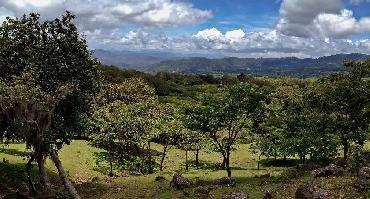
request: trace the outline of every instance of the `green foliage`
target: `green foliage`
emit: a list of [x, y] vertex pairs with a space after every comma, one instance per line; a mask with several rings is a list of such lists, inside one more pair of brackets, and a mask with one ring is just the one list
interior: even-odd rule
[[68, 138], [81, 132], [81, 115], [88, 112], [93, 95], [97, 92], [100, 85], [99, 76], [97, 68], [98, 62], [92, 58], [91, 53], [88, 51], [85, 39], [80, 36], [73, 22], [74, 17], [71, 13], [67, 12], [62, 17], [54, 20], [41, 22], [39, 15], [33, 13], [28, 16], [24, 15], [23, 17], [15, 19], [7, 19], [0, 28], [0, 77], [6, 81], [12, 81], [17, 78], [22, 77], [25, 73], [29, 75], [29, 80], [43, 92], [54, 92], [67, 84], [72, 85], [72, 92], [54, 108], [51, 128], [47, 135], [48, 142], [53, 143], [57, 140], [68, 142]]
[[101, 91], [97, 96], [95, 100], [93, 114], [89, 117], [90, 131], [90, 141], [92, 145], [106, 150], [109, 156], [108, 160], [112, 163], [113, 159], [117, 159], [118, 163], [128, 159], [135, 160], [134, 156], [142, 158], [144, 151], [143, 146], [150, 142], [158, 133], [157, 129], [160, 124], [160, 120], [162, 112], [162, 108], [158, 102], [153, 89], [141, 79], [131, 79], [125, 81], [121, 84], [107, 84], [103, 86]]
[[225, 165], [228, 171], [228, 175], [231, 176], [231, 171], [229, 165], [229, 161], [231, 152], [235, 147], [242, 135], [251, 132], [258, 121], [258, 115], [265, 109], [265, 104], [268, 100], [268, 90], [246, 83], [242, 83], [222, 88], [216, 93], [208, 94], [201, 98], [200, 104], [194, 107], [189, 108], [184, 112], [187, 116], [185, 120], [188, 128], [204, 133], [212, 140], [215, 148], [224, 158]]

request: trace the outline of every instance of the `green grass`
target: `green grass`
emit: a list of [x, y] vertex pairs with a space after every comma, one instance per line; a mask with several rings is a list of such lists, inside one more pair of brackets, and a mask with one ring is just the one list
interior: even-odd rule
[[[159, 171], [152, 175], [134, 176], [128, 175], [124, 172], [115, 171], [116, 177], [110, 182], [106, 176], [108, 166], [104, 164], [97, 165], [94, 153], [101, 151], [90, 146], [84, 141], [73, 141], [70, 146], [65, 146], [60, 153], [61, 160], [71, 180], [74, 181], [79, 192], [83, 198], [179, 198], [194, 198], [194, 191], [197, 187], [181, 191], [173, 190], [168, 184], [171, 179], [171, 175], [175, 172], [179, 172], [193, 181], [200, 180], [210, 181], [226, 176], [226, 171], [218, 169], [214, 165], [221, 162], [221, 157], [216, 153], [211, 153], [201, 152], [200, 157], [202, 165], [200, 169], [196, 169], [193, 165], [188, 172], [184, 170], [184, 166], [185, 152], [174, 148], [171, 149], [165, 162], [164, 172], [160, 173]], [[211, 188], [211, 195], [215, 198], [220, 198], [235, 191], [245, 192], [249, 194], [250, 198], [262, 198], [265, 191], [271, 189], [276, 190], [279, 198], [294, 198], [294, 193], [298, 185], [310, 181], [323, 188], [328, 188], [338, 197], [358, 198], [365, 197], [367, 193], [359, 193], [353, 189], [352, 185], [355, 179], [353, 176], [345, 175], [339, 178], [324, 178], [314, 179], [306, 173], [301, 174], [291, 172], [289, 167], [266, 167], [262, 165], [260, 170], [257, 170], [257, 156], [250, 153], [248, 145], [241, 145], [232, 155], [231, 164], [233, 168], [233, 176], [237, 181], [236, 187], [216, 187], [209, 185], [205, 185]], [[0, 164], [0, 190], [13, 191], [27, 191], [27, 186], [24, 171], [24, 166], [26, 162], [24, 156], [28, 154], [23, 144], [13, 144], [7, 147], [0, 148], [0, 162], [6, 161]], [[55, 168], [49, 159], [47, 164], [53, 183], [59, 186]], [[167, 180], [163, 182], [155, 182], [154, 178], [159, 175], [163, 175]], [[265, 180], [258, 177], [269, 172], [273, 176]], [[153, 149], [159, 152], [162, 150], [161, 145], [154, 144]], [[99, 179], [98, 183], [92, 183], [91, 179], [95, 177]], [[194, 154], [190, 153], [190, 160], [194, 159]], [[35, 167], [34, 171], [36, 180], [37, 171]], [[159, 162], [159, 157], [156, 155], [156, 161]], [[365, 147], [370, 148], [370, 144]]]

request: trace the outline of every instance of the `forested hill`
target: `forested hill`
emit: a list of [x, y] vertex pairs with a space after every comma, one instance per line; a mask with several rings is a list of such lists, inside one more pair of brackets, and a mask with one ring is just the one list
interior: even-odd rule
[[322, 76], [334, 72], [342, 72], [348, 70], [348, 69], [342, 66], [343, 61], [350, 60], [357, 61], [370, 59], [370, 55], [360, 54], [339, 54], [335, 55], [313, 59], [312, 58], [300, 59], [295, 57], [279, 58], [225, 58], [219, 59], [197, 58], [192, 58], [177, 60], [173, 60], [163, 61], [157, 64], [154, 64], [145, 68], [146, 72], [157, 72], [162, 71], [194, 74], [227, 73], [241, 73], [258, 75], [277, 76], [304, 76], [308, 77], [315, 76]]

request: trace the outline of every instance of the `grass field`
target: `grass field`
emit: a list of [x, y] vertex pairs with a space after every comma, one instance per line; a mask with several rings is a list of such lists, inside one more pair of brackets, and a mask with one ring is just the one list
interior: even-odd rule
[[[105, 176], [109, 168], [104, 164], [97, 165], [94, 153], [99, 152], [99, 150], [90, 146], [84, 141], [73, 141], [70, 146], [65, 146], [60, 154], [64, 166], [70, 178], [75, 184], [79, 192], [83, 198], [180, 198], [196, 198], [194, 192], [198, 187], [191, 188], [179, 192], [168, 185], [174, 172], [178, 172], [182, 174], [193, 181], [210, 181], [226, 176], [226, 172], [215, 167], [215, 164], [222, 162], [220, 156], [216, 153], [208, 153], [202, 152], [200, 156], [201, 162], [201, 168], [191, 167], [189, 171], [184, 171], [185, 152], [174, 148], [171, 149], [165, 162], [164, 173], [157, 172], [151, 175], [135, 176], [129, 175], [124, 172], [115, 171], [116, 176], [111, 180]], [[231, 164], [233, 168], [233, 176], [237, 181], [236, 187], [226, 187], [214, 186], [209, 184], [201, 185], [209, 187], [213, 198], [222, 198], [232, 192], [245, 192], [249, 194], [249, 198], [263, 198], [263, 195], [266, 190], [272, 190], [276, 191], [277, 198], [294, 198], [294, 192], [299, 184], [310, 182], [322, 188], [329, 189], [335, 198], [367, 198], [369, 193], [359, 193], [354, 189], [352, 185], [356, 178], [351, 175], [346, 175], [339, 177], [313, 179], [308, 173], [295, 172], [289, 167], [269, 167], [262, 165], [260, 170], [257, 170], [257, 157], [251, 153], [247, 145], [241, 145], [232, 155]], [[26, 161], [24, 156], [28, 155], [24, 144], [13, 144], [9, 146], [0, 148], [0, 191], [5, 193], [27, 191], [27, 184], [24, 168]], [[62, 189], [57, 176], [55, 168], [51, 161], [47, 161], [47, 166], [55, 189]], [[157, 175], [163, 175], [167, 180], [163, 182], [157, 182], [154, 180]], [[161, 149], [161, 145], [154, 145], [153, 149], [160, 153]], [[271, 177], [265, 178], [259, 177], [267, 173], [271, 173]], [[35, 168], [34, 173], [34, 179], [36, 180], [37, 171]], [[98, 179], [97, 182], [91, 182], [93, 178]], [[194, 159], [193, 154], [190, 154], [190, 159]], [[155, 156], [157, 162], [159, 162], [159, 157]]]

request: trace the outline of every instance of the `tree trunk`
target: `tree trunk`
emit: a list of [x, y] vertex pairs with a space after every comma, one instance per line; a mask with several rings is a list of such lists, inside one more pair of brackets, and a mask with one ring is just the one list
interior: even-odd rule
[[163, 171], [163, 166], [167, 151], [168, 145], [164, 145], [163, 152], [160, 164], [160, 171]]
[[30, 192], [32, 196], [36, 195], [37, 193], [37, 192], [32, 180], [32, 162], [33, 162], [35, 158], [34, 154], [32, 154], [26, 165], [26, 169], [28, 182], [30, 187]]
[[230, 154], [229, 151], [226, 157], [226, 169], [228, 177], [231, 177], [232, 175], [230, 165]]
[[38, 165], [39, 173], [40, 184], [45, 188], [49, 188], [50, 185], [46, 170], [45, 165], [45, 163], [46, 157], [42, 156], [43, 155], [38, 155], [37, 160]]
[[188, 172], [189, 167], [188, 162], [188, 151], [186, 148], [185, 153], [185, 163], [186, 169]]
[[113, 159], [112, 154], [109, 154], [109, 160], [110, 170], [108, 175], [109, 177], [113, 177], [114, 176], [113, 171]]
[[80, 199], [80, 197], [77, 192], [73, 185], [72, 184], [67, 177], [61, 162], [59, 158], [57, 153], [54, 151], [52, 151], [51, 154], [51, 158], [55, 165], [58, 171], [59, 176], [61, 179], [63, 183], [63, 184], [70, 194], [72, 198], [76, 199]]
[[199, 168], [199, 153], [200, 151], [198, 147], [196, 150], [195, 157], [196, 155], [195, 159], [196, 158], [195, 162], [196, 166], [196, 168]]
[[148, 162], [149, 172], [148, 170], [149, 174], [150, 174], [154, 173], [153, 172], [152, 157], [151, 150], [151, 145], [149, 141], [148, 144], [148, 149], [147, 147], [148, 155]]
[[344, 157], [344, 163], [346, 164], [348, 160], [348, 155], [350, 146], [347, 139], [342, 139], [343, 150], [344, 154], [343, 159]]
[[226, 169], [226, 159], [227, 158], [223, 157], [223, 161], [221, 165], [222, 170], [223, 169]]

